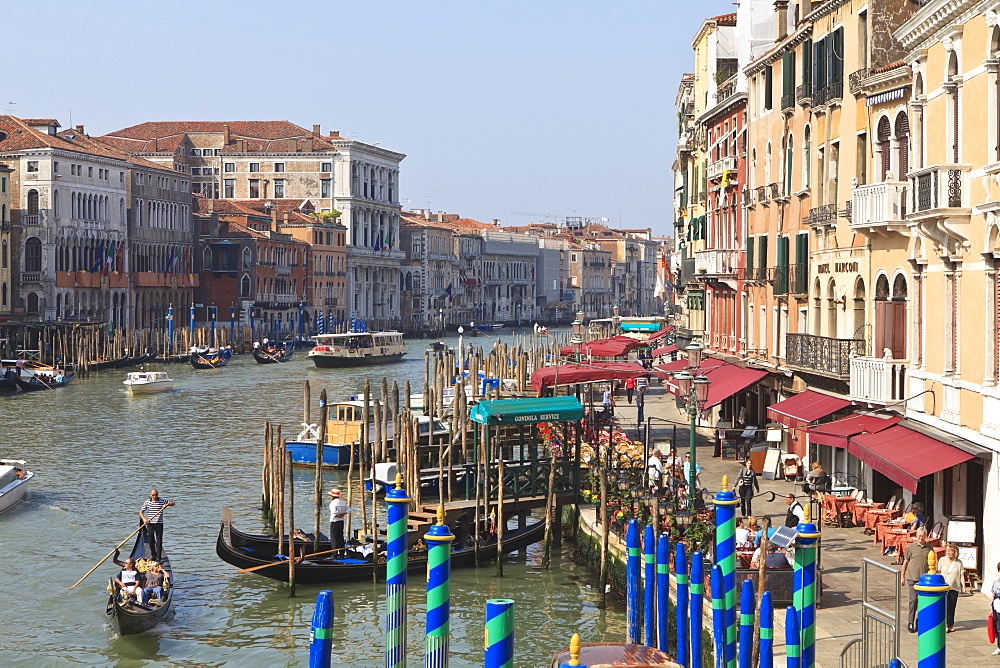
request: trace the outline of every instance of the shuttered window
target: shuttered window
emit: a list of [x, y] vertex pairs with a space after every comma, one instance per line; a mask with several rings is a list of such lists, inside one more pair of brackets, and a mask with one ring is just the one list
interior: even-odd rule
[[795, 53], [787, 53], [782, 56], [782, 96], [794, 93], [795, 81]]
[[746, 240], [746, 266], [748, 270], [753, 269], [755, 260], [754, 251], [755, 250], [754, 245], [755, 238], [752, 236], [748, 236]]
[[772, 109], [773, 105], [772, 95], [773, 89], [773, 71], [772, 66], [767, 66], [764, 71], [764, 109]]

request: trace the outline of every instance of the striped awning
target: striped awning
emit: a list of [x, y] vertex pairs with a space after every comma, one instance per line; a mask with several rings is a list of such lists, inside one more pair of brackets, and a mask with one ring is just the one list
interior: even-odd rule
[[902, 98], [906, 94], [910, 87], [902, 87], [871, 95], [866, 97], [866, 106], [871, 106], [891, 101]]

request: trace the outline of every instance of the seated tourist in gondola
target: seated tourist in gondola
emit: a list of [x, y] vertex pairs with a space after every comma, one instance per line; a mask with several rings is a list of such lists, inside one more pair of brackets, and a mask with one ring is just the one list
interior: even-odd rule
[[114, 579], [117, 584], [122, 597], [122, 602], [126, 603], [133, 599], [140, 605], [144, 603], [143, 580], [142, 574], [137, 570], [135, 561], [131, 558], [127, 558], [124, 563], [122, 569]]
[[142, 592], [145, 600], [150, 601], [153, 597], [161, 601], [164, 599], [164, 591], [169, 585], [169, 578], [157, 561], [150, 562], [148, 570], [144, 574], [144, 586]]

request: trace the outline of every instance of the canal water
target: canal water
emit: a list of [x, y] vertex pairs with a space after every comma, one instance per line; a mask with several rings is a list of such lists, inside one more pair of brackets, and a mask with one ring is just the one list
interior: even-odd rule
[[[343, 370], [315, 370], [301, 350], [285, 365], [257, 365], [251, 355], [238, 356], [223, 370], [196, 371], [186, 364], [164, 367], [177, 382], [173, 392], [131, 398], [123, 389], [124, 370], [104, 371], [55, 391], [0, 396], [1, 456], [25, 459], [36, 475], [25, 500], [0, 518], [0, 666], [140, 666], [144, 665], [265, 666], [307, 665], [310, 623], [319, 586], [298, 586], [298, 598], [289, 599], [287, 585], [251, 574], [236, 574], [236, 569], [218, 559], [214, 550], [222, 506], [231, 507], [237, 528], [260, 531], [260, 468], [264, 419], [283, 423], [285, 436], [295, 436], [302, 418], [302, 379], [310, 379], [315, 400], [324, 387], [333, 401], [361, 392], [366, 376], [376, 388], [383, 374], [402, 384], [408, 378], [416, 392], [422, 383], [424, 341], [412, 340], [406, 361], [388, 366]], [[595, 578], [572, 560], [571, 545], [566, 543], [548, 571], [541, 568], [541, 545], [505, 559], [504, 578], [496, 578], [494, 566], [452, 572], [452, 666], [482, 665], [484, 604], [489, 597], [515, 600], [516, 666], [541, 666], [578, 631], [586, 641], [623, 641], [625, 618], [621, 608], [599, 609]], [[104, 617], [108, 578], [118, 571], [109, 560], [75, 589], [67, 589], [137, 526], [139, 507], [152, 486], [177, 505], [165, 511], [165, 546], [175, 570], [175, 614], [144, 636], [116, 637]], [[382, 666], [384, 583], [367, 581], [331, 585], [335, 598], [334, 665]], [[411, 661], [422, 661], [424, 641], [424, 577], [410, 574], [408, 637]], [[296, 526], [312, 530], [312, 470], [296, 472]], [[343, 473], [326, 475], [326, 488], [341, 483]], [[475, 345], [492, 345], [493, 338], [478, 338]]]

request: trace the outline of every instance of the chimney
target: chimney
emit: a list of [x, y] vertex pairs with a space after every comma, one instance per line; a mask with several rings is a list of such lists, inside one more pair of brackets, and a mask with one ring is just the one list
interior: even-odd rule
[[429, 209], [425, 209], [423, 212], [423, 216], [426, 221], [430, 221], [431, 219], [431, 213]]
[[776, 16], [776, 41], [782, 41], [787, 35], [787, 20], [788, 0], [775, 0], [774, 5]]
[[312, 127], [312, 136], [315, 138], [319, 138], [321, 135], [321, 125], [319, 124], [314, 124]]
[[501, 219], [492, 219], [492, 221], [493, 225], [498, 226], [502, 225], [501, 224]]
[[231, 137], [230, 128], [228, 124], [223, 124], [223, 144], [227, 146], [231, 143]]
[[286, 227], [289, 223], [289, 213], [288, 211], [284, 211], [282, 217], [283, 223]]
[[84, 125], [83, 124], [79, 124], [75, 126], [76, 131], [81, 135], [85, 135], [84, 129]]
[[444, 222], [444, 212], [442, 211], [438, 211], [435, 217], [435, 222]]

